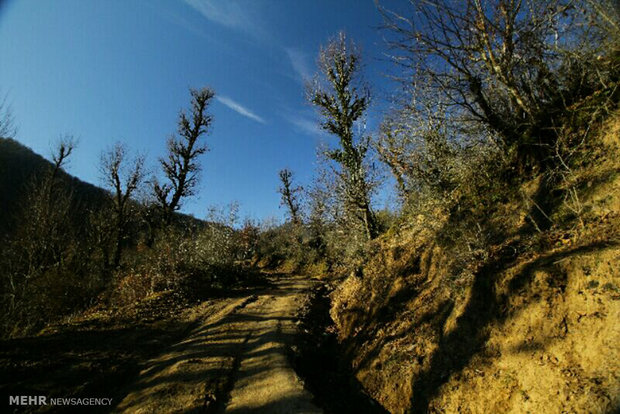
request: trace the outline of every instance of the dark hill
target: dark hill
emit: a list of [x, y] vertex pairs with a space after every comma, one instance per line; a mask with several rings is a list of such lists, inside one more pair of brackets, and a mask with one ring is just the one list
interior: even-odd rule
[[[0, 138], [0, 231], [2, 235], [13, 230], [13, 224], [21, 206], [24, 202], [26, 190], [30, 182], [53, 166], [51, 162], [14, 139], [8, 138]], [[99, 187], [83, 181], [61, 170], [61, 179], [72, 191], [75, 197], [76, 205], [86, 209], [93, 206], [99, 206], [107, 197], [107, 192]]]
[[[41, 174], [53, 166], [51, 162], [24, 145], [11, 138], [0, 138], [0, 235], [10, 234], [14, 229], [18, 213], [24, 202], [28, 184]], [[108, 192], [101, 188], [81, 180], [61, 170], [61, 179], [71, 191], [74, 197], [74, 203], [75, 217], [81, 217], [89, 210], [100, 208], [108, 197]], [[177, 213], [175, 222], [183, 226], [200, 226], [204, 222], [191, 216]]]

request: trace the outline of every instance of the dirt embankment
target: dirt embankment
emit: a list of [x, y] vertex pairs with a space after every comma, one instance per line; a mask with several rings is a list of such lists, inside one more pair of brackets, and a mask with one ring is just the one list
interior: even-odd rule
[[435, 273], [445, 258], [440, 250], [431, 248], [424, 250], [419, 273], [372, 283], [388, 285], [383, 289], [369, 288], [366, 281], [351, 278], [335, 293], [333, 313], [342, 339], [349, 349], [357, 377], [372, 396], [393, 413], [412, 412], [612, 412], [620, 406], [620, 276], [620, 247], [612, 242], [595, 242], [556, 250], [524, 260], [512, 261], [507, 269], [499, 267], [499, 261], [485, 269], [459, 296], [455, 295], [447, 280]]
[[296, 371], [304, 380], [307, 388], [313, 395], [318, 404], [329, 414], [356, 414], [360, 413], [371, 414], [383, 414], [388, 412], [367, 394], [360, 383], [355, 377], [351, 369], [351, 362], [347, 357], [344, 349], [338, 340], [336, 327], [329, 314], [330, 306], [330, 300], [329, 295], [332, 290], [327, 284], [319, 284], [312, 291], [309, 299], [300, 312], [299, 329], [295, 345], [292, 349], [291, 358]]
[[514, 212], [497, 215], [507, 230], [503, 240], [487, 249], [486, 256], [465, 273], [454, 273], [454, 255], [450, 248], [438, 242], [428, 230], [412, 229], [379, 240], [362, 277], [351, 276], [334, 292], [331, 311], [340, 338], [348, 349], [356, 376], [370, 394], [391, 412], [551, 413], [572, 412], [607, 413], [620, 409], [620, 169], [612, 154], [619, 154], [620, 120], [616, 119], [607, 137], [610, 150], [593, 169], [584, 172], [581, 203], [587, 214], [585, 223], [527, 232], [518, 206], [506, 206]]

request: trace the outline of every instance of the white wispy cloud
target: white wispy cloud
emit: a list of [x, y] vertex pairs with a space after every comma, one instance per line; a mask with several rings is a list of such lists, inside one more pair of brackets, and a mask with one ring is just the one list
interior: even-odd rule
[[296, 48], [289, 47], [284, 49], [289, 59], [291, 65], [294, 70], [301, 81], [309, 80], [312, 76], [312, 71], [309, 66], [307, 54]]
[[263, 124], [266, 124], [266, 121], [261, 117], [256, 114], [247, 108], [236, 102], [230, 98], [225, 96], [216, 96], [216, 100], [241, 115]]
[[184, 0], [186, 4], [201, 14], [203, 17], [212, 22], [229, 28], [245, 32], [256, 37], [265, 37], [268, 33], [256, 22], [261, 20], [252, 17], [248, 1], [241, 4], [237, 1], [231, 0]]
[[193, 34], [197, 36], [208, 40], [213, 42], [215, 39], [204, 31], [203, 29], [194, 23], [178, 15], [170, 13], [171, 14], [165, 14], [164, 18], [168, 19], [171, 22], [187, 30]]
[[327, 133], [320, 127], [320, 125], [318, 121], [310, 117], [304, 115], [298, 114], [286, 114], [285, 117], [286, 121], [293, 125], [298, 131], [307, 135], [315, 137], [319, 136], [323, 136]]

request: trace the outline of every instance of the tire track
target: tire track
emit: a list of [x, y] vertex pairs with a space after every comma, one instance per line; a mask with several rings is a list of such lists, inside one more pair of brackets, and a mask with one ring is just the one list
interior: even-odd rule
[[125, 398], [116, 407], [116, 412], [139, 413], [174, 412], [238, 413], [255, 412], [304, 413], [322, 413], [312, 402], [313, 396], [304, 389], [304, 385], [288, 362], [288, 349], [293, 344], [296, 333], [294, 317], [313, 282], [300, 278], [274, 280], [274, 288], [243, 298], [229, 300], [216, 311], [211, 308], [201, 308], [197, 311], [198, 319], [204, 315], [205, 320], [189, 333], [185, 339], [172, 346], [164, 353], [146, 363], [138, 379], [127, 390]]

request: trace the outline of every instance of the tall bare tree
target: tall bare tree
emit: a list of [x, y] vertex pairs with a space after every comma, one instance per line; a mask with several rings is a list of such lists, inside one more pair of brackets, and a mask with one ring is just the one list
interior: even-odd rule
[[[597, 8], [591, 6], [610, 2], [606, 0], [577, 2], [566, 0], [466, 0], [458, 2], [446, 0], [412, 0], [408, 14], [381, 9], [385, 17], [389, 43], [397, 63], [406, 69], [406, 81], [416, 89], [422, 83], [426, 91], [434, 90], [433, 100], [448, 108], [440, 113], [482, 123], [493, 131], [498, 143], [517, 160], [519, 166], [532, 166], [544, 164], [549, 160], [557, 135], [555, 127], [569, 110], [597, 90], [606, 89], [608, 94], [618, 96], [616, 85], [620, 66], [617, 57], [609, 54], [604, 25], [614, 31], [613, 7]], [[601, 24], [591, 24], [594, 18]]]
[[112, 264], [116, 269], [120, 264], [123, 244], [128, 235], [131, 213], [131, 209], [132, 197], [138, 189], [144, 177], [144, 158], [139, 156], [132, 160], [127, 160], [127, 149], [122, 143], [116, 143], [114, 146], [102, 154], [100, 168], [103, 179], [106, 186], [111, 192], [111, 202], [113, 217], [113, 238], [114, 242]]
[[354, 122], [361, 120], [370, 103], [370, 94], [368, 88], [360, 81], [361, 56], [355, 44], [347, 39], [345, 34], [341, 32], [320, 51], [318, 63], [320, 74], [308, 88], [309, 101], [318, 108], [323, 118], [321, 125], [324, 130], [338, 137], [339, 141], [339, 148], [327, 151], [326, 155], [340, 166], [347, 212], [355, 216], [361, 224], [368, 239], [376, 238], [378, 232], [376, 220], [370, 204], [370, 187], [364, 162], [368, 148], [368, 138], [354, 135]]
[[207, 108], [214, 96], [214, 91], [208, 88], [204, 88], [199, 90], [191, 89], [191, 107], [189, 114], [182, 110], [179, 116], [177, 135], [170, 136], [167, 144], [168, 150], [167, 156], [159, 160], [166, 179], [166, 183], [160, 183], [156, 179], [153, 183], [153, 191], [161, 212], [164, 223], [170, 224], [173, 213], [180, 208], [181, 199], [194, 194], [194, 190], [197, 183], [200, 167], [197, 161], [198, 157], [207, 151], [207, 146], [199, 142], [200, 137], [209, 131], [212, 121], [212, 116], [206, 112]]
[[300, 209], [300, 205], [298, 195], [302, 190], [301, 186], [294, 187], [292, 182], [293, 174], [290, 170], [285, 168], [278, 172], [281, 183], [281, 185], [278, 190], [281, 195], [281, 204], [287, 207], [291, 220], [296, 225], [301, 224]]

